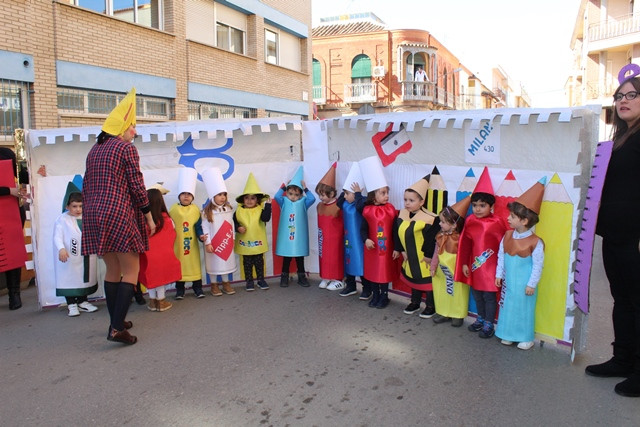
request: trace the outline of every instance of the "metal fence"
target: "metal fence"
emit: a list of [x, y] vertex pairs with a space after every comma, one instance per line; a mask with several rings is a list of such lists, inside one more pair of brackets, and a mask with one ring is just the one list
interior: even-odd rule
[[29, 125], [30, 105], [30, 99], [29, 84], [24, 82], [10, 80], [0, 79], [0, 135], [4, 140], [6, 136], [13, 138], [15, 129], [22, 128]]
[[189, 120], [215, 119], [220, 118], [257, 118], [257, 109], [253, 108], [248, 108], [216, 104], [193, 102], [189, 102], [188, 106]]

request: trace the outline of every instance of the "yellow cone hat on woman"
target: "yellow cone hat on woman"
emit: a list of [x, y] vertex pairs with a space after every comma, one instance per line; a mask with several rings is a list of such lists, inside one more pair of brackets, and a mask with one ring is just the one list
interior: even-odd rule
[[236, 197], [236, 201], [241, 204], [245, 201], [243, 200], [245, 195], [256, 195], [259, 204], [262, 200], [262, 199], [268, 197], [268, 195], [262, 192], [253, 174], [249, 173], [245, 187], [242, 194]]
[[113, 110], [109, 114], [102, 127], [102, 131], [108, 134], [116, 136], [121, 136], [132, 125], [136, 125], [136, 95], [135, 88], [132, 88], [131, 90]]

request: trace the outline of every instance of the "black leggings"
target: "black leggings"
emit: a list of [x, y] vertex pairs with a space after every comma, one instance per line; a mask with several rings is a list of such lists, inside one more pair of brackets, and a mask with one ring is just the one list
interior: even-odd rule
[[[297, 270], [298, 274], [304, 274], [305, 272], [304, 261], [304, 257], [300, 256], [295, 258], [297, 266]], [[292, 258], [293, 257], [283, 257], [283, 261], [282, 272], [284, 273], [288, 273], [289, 271], [290, 265]]]
[[68, 305], [73, 304], [79, 304], [89, 300], [88, 299], [86, 295], [84, 296], [66, 296], [65, 298]]
[[264, 258], [263, 254], [257, 254], [255, 255], [243, 255], [243, 269], [244, 267], [245, 280], [249, 281], [253, 279], [253, 272], [254, 266], [256, 273], [256, 280], [264, 280]]

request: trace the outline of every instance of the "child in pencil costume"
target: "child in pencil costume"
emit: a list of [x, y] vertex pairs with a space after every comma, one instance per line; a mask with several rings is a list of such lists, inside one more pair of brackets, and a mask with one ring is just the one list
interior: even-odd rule
[[430, 264], [435, 244], [435, 235], [439, 229], [437, 215], [427, 210], [424, 205], [429, 184], [429, 176], [425, 176], [404, 191], [404, 208], [400, 210], [396, 223], [395, 246], [396, 250], [402, 253], [403, 259], [400, 280], [411, 288], [411, 302], [404, 310], [404, 314], [412, 314], [420, 310], [423, 292], [425, 294], [426, 306], [420, 317], [425, 318], [430, 318], [436, 313], [433, 292]]
[[364, 181], [361, 174], [358, 163], [354, 161], [343, 186], [343, 191], [339, 197], [337, 203], [338, 208], [342, 210], [344, 233], [343, 239], [344, 253], [345, 288], [340, 292], [340, 296], [349, 296], [357, 293], [356, 276], [360, 276], [362, 284], [362, 292], [360, 296], [361, 301], [370, 299], [372, 294], [370, 285], [363, 276], [364, 266], [364, 244], [360, 235], [360, 231], [363, 219], [361, 213], [364, 207], [365, 198], [361, 194], [364, 188]]
[[287, 185], [283, 184], [274, 196], [274, 200], [278, 203], [281, 210], [279, 220], [275, 253], [283, 258], [280, 286], [287, 287], [289, 283], [289, 269], [292, 258], [296, 259], [298, 279], [298, 285], [305, 287], [311, 286], [306, 277], [304, 265], [304, 257], [309, 255], [309, 238], [307, 210], [315, 203], [315, 198], [305, 185], [303, 179], [303, 167], [300, 166], [291, 180]]
[[470, 204], [471, 198], [468, 196], [452, 206], [447, 206], [440, 212], [439, 217], [440, 230], [436, 236], [436, 244], [431, 263], [431, 270], [433, 282], [433, 290], [436, 312], [433, 321], [437, 324], [451, 321], [452, 327], [460, 327], [468, 313], [469, 295], [470, 289], [467, 284], [454, 280], [454, 276], [459, 240]]
[[534, 341], [535, 311], [537, 295], [536, 288], [541, 276], [544, 259], [544, 242], [530, 230], [539, 220], [538, 216], [544, 192], [546, 177], [535, 184], [515, 201], [507, 204], [510, 212], [508, 220], [509, 224], [513, 229], [506, 232], [499, 249], [496, 273], [495, 286], [503, 288], [503, 297], [500, 303], [500, 312], [495, 334], [505, 346], [518, 342], [518, 349], [527, 350], [533, 347]]
[[197, 298], [205, 298], [202, 289], [202, 272], [199, 242], [202, 238], [202, 232], [200, 210], [193, 202], [196, 189], [197, 171], [192, 168], [180, 168], [178, 179], [178, 198], [179, 202], [174, 204], [169, 210], [169, 214], [175, 224], [176, 236], [174, 247], [174, 251], [181, 264], [182, 276], [176, 283], [176, 292], [175, 299], [180, 300], [184, 298], [185, 290], [185, 282], [192, 282], [192, 288]]
[[393, 231], [396, 214], [395, 208], [389, 201], [389, 189], [380, 160], [376, 155], [362, 160], [359, 163], [368, 193], [362, 212], [363, 220], [361, 230], [361, 237], [365, 244], [364, 257], [364, 277], [370, 283], [372, 291], [372, 298], [368, 306], [383, 309], [387, 307], [390, 301], [388, 295], [389, 283], [397, 277], [397, 269], [394, 261], [399, 257], [399, 252], [394, 250]]
[[271, 218], [271, 205], [269, 196], [261, 191], [253, 174], [250, 172], [243, 193], [236, 198], [238, 205], [233, 217], [236, 232], [235, 251], [240, 256], [244, 271], [247, 291], [253, 291], [255, 288], [253, 280], [253, 272], [255, 268], [257, 286], [261, 289], [266, 290], [270, 288], [264, 279], [265, 263], [264, 254], [269, 250], [267, 238], [266, 224]]
[[342, 290], [344, 286], [344, 255], [343, 238], [344, 234], [342, 212], [337, 205], [337, 191], [335, 186], [336, 176], [336, 163], [333, 164], [317, 185], [315, 189], [320, 201], [317, 206], [318, 236], [319, 268], [319, 275], [321, 279], [319, 287], [331, 290]]
[[[233, 209], [228, 201], [226, 184], [224, 182], [221, 171], [217, 168], [213, 167], [202, 171], [202, 178], [207, 190], [209, 199], [202, 212], [202, 226], [205, 237], [205, 268], [211, 282], [211, 292], [213, 296], [220, 296], [224, 294], [231, 295], [236, 293], [230, 284], [233, 278], [233, 272], [237, 269], [234, 251], [234, 234]], [[222, 283], [222, 290], [218, 287]]]
[[147, 190], [150, 209], [156, 228], [156, 233], [149, 238], [149, 250], [140, 255], [140, 267], [138, 282], [144, 285], [148, 290], [150, 301], [147, 307], [151, 311], [162, 312], [171, 308], [173, 303], [166, 301], [165, 296], [166, 285], [173, 283], [181, 278], [181, 265], [174, 252], [174, 245], [176, 238], [176, 233], [174, 224], [168, 213], [163, 196], [170, 192], [160, 184], [155, 184]]
[[492, 210], [495, 200], [493, 188], [487, 168], [485, 167], [471, 196], [472, 214], [466, 218], [465, 225], [460, 237], [456, 265], [455, 280], [471, 285], [472, 294], [476, 303], [478, 316], [475, 322], [468, 327], [469, 331], [478, 333], [481, 338], [489, 338], [494, 335], [494, 323], [497, 306], [497, 289], [495, 285], [495, 270], [497, 263], [497, 255], [502, 237], [507, 229], [506, 221], [500, 217], [493, 215]]
[[68, 306], [68, 316], [73, 317], [80, 315], [80, 311], [89, 312], [97, 311], [97, 307], [88, 302], [87, 296], [97, 291], [98, 286], [97, 275], [97, 255], [91, 255], [81, 256], [82, 216], [82, 195], [80, 191], [73, 183], [69, 182], [65, 196], [65, 208], [62, 213], [55, 221], [53, 236], [54, 253], [59, 262], [54, 262], [56, 282], [56, 296], [64, 296]]

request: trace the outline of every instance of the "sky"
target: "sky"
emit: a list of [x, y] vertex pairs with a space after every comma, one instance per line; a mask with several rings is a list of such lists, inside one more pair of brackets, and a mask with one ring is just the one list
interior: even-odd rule
[[533, 107], [566, 107], [568, 103], [564, 89], [571, 65], [571, 55], [570, 42], [581, 0], [538, 0], [534, 1], [514, 0], [312, 0], [312, 14], [313, 26], [318, 25], [321, 17], [361, 12], [373, 12], [392, 29], [421, 29], [429, 32], [459, 59], [461, 63], [480, 78], [485, 85], [492, 87], [490, 69], [500, 66], [512, 80], [520, 81], [531, 99]]

